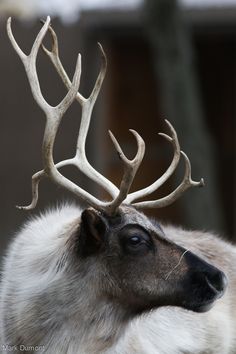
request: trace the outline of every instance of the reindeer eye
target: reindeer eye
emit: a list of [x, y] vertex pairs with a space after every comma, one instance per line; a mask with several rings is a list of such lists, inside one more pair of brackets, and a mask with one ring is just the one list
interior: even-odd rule
[[148, 240], [144, 239], [146, 238], [141, 236], [143, 235], [132, 235], [134, 236], [126, 237], [124, 240], [123, 244], [123, 248], [126, 252], [126, 253], [135, 255], [144, 254], [149, 251], [150, 247]]
[[142, 241], [141, 237], [136, 235], [131, 237], [128, 239], [128, 242], [130, 245], [134, 245], [135, 246], [141, 243]]
[[138, 225], [126, 225], [121, 231], [119, 235], [120, 243], [125, 254], [129, 254], [134, 256], [139, 255], [144, 255], [148, 252], [153, 249], [153, 246], [151, 238], [148, 232], [142, 228]]

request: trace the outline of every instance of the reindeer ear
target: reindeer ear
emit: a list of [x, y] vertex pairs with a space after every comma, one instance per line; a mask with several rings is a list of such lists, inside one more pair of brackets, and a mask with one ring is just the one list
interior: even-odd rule
[[103, 216], [102, 216], [95, 210], [91, 209], [87, 209], [82, 212], [81, 218], [80, 230], [79, 243], [79, 253], [83, 256], [88, 256], [95, 253], [99, 251], [104, 243], [106, 228], [106, 222]]

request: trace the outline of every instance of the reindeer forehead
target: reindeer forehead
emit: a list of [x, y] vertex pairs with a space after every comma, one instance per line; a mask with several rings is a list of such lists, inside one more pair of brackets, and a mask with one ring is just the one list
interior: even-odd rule
[[129, 224], [135, 224], [142, 225], [142, 227], [148, 230], [150, 230], [155, 231], [156, 229], [154, 225], [151, 221], [146, 215], [141, 212], [136, 210], [134, 207], [130, 206], [123, 206], [119, 208], [121, 215], [121, 223], [122, 225]]

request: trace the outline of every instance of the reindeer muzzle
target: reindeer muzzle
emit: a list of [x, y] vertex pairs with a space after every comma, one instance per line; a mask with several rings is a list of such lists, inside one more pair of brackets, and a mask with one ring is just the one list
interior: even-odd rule
[[215, 267], [202, 260], [196, 256], [190, 253], [188, 257], [189, 257], [189, 264], [191, 261], [190, 274], [189, 272], [190, 283], [188, 289], [190, 297], [192, 293], [192, 300], [189, 301], [187, 307], [191, 310], [198, 312], [203, 312], [207, 311], [214, 305], [215, 301], [221, 298], [224, 294], [227, 288], [228, 281], [226, 275], [222, 271]]

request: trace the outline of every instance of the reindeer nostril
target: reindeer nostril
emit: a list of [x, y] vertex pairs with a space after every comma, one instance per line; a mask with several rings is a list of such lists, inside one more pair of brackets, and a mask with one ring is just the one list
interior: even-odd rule
[[216, 271], [218, 272], [210, 273], [206, 274], [205, 277], [208, 284], [211, 289], [220, 297], [223, 295], [226, 289], [228, 282], [226, 277], [224, 273], [220, 271]]

